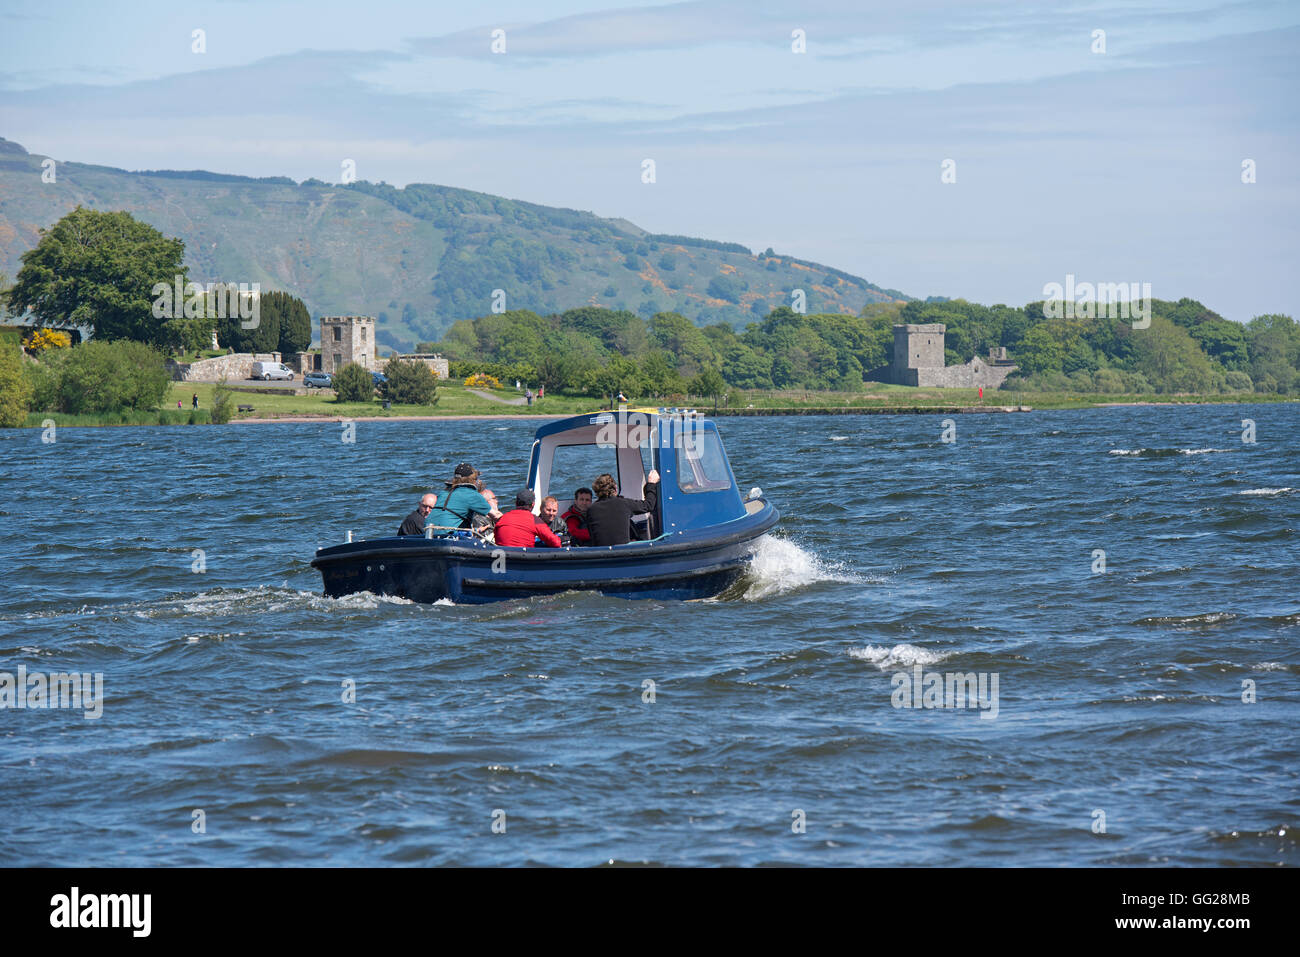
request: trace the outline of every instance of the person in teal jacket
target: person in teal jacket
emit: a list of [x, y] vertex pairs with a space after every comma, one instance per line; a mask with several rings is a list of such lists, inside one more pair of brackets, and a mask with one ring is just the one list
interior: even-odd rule
[[428, 516], [427, 524], [438, 527], [469, 528], [474, 514], [488, 515], [494, 519], [500, 518], [502, 513], [479, 492], [479, 472], [466, 462], [457, 466], [454, 476], [448, 484], [450, 491], [440, 496], [437, 505]]

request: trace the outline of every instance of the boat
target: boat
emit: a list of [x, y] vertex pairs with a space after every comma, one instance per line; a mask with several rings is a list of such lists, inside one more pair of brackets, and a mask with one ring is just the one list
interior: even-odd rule
[[537, 429], [532, 445], [527, 487], [535, 493], [536, 509], [547, 495], [556, 495], [563, 513], [575, 489], [590, 485], [597, 473], [610, 472], [629, 498], [637, 498], [651, 469], [659, 470], [661, 483], [658, 507], [639, 523], [640, 538], [619, 546], [501, 547], [466, 529], [426, 529], [426, 536], [398, 536], [342, 543], [319, 549], [310, 563], [322, 573], [325, 594], [334, 597], [363, 592], [423, 602], [482, 603], [575, 591], [591, 591], [626, 599], [692, 600], [716, 596], [743, 577], [759, 538], [779, 522], [780, 514], [757, 487], [742, 497], [715, 423], [691, 409], [619, 409], [552, 420]]

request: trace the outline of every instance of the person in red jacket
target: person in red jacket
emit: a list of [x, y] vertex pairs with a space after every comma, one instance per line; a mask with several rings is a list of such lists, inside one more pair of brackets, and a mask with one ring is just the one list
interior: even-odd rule
[[552, 530], [531, 511], [536, 497], [531, 489], [522, 489], [516, 495], [516, 507], [502, 515], [497, 521], [495, 531], [495, 543], [502, 546], [523, 547], [534, 547], [538, 538], [547, 546], [558, 547], [562, 544]]
[[567, 525], [571, 542], [575, 545], [589, 545], [591, 541], [591, 536], [587, 526], [586, 513], [592, 502], [593, 494], [591, 489], [585, 487], [577, 490], [574, 494], [573, 505], [560, 517]]

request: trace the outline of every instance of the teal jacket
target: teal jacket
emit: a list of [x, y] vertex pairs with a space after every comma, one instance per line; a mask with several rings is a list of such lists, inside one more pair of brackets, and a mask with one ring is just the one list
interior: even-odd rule
[[449, 492], [441, 494], [437, 506], [431, 511], [427, 521], [427, 525], [468, 528], [471, 520], [471, 513], [488, 514], [491, 510], [490, 504], [473, 486], [463, 485], [456, 487]]

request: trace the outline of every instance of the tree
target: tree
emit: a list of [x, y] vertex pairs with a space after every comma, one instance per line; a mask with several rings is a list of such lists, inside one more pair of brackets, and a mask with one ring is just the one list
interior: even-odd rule
[[243, 329], [243, 321], [237, 318], [232, 325], [239, 329], [237, 351], [264, 354], [278, 351], [281, 340], [281, 314], [277, 306], [268, 307], [264, 299], [259, 304], [257, 324], [251, 328]]
[[203, 317], [192, 319], [173, 319], [163, 322], [160, 339], [162, 345], [179, 353], [196, 353], [210, 346], [211, 334], [216, 322], [214, 318]]
[[348, 363], [334, 373], [332, 380], [337, 402], [357, 402], [370, 401], [374, 393], [374, 380], [370, 373], [356, 363]]
[[395, 403], [413, 405], [430, 405], [434, 400], [437, 386], [435, 377], [427, 364], [420, 361], [403, 361], [393, 357], [385, 366], [384, 372], [388, 380], [385, 395]]
[[597, 372], [592, 383], [593, 391], [602, 396], [616, 396], [621, 391], [633, 396], [645, 391], [640, 369], [630, 360], [621, 356], [616, 356], [603, 368]]
[[268, 311], [274, 313], [278, 336], [278, 343], [276, 348], [285, 358], [305, 350], [310, 344], [312, 336], [312, 322], [310, 313], [302, 300], [282, 291], [272, 291], [261, 296], [260, 311], [261, 319], [265, 321]]
[[1060, 343], [1048, 327], [1048, 320], [1034, 325], [1025, 335], [1016, 351], [1014, 356], [1023, 374], [1030, 375], [1042, 372], [1054, 372], [1061, 371], [1065, 355], [1064, 351]]
[[[183, 303], [170, 303], [178, 276], [183, 290], [187, 275], [183, 266], [184, 242], [168, 238], [152, 227], [137, 221], [127, 212], [102, 212], [78, 207], [42, 233], [37, 246], [21, 255], [22, 266], [8, 298], [10, 306], [17, 310], [31, 309], [39, 323], [57, 326], [92, 326], [96, 340], [129, 339], [150, 343], [161, 343], [163, 321], [184, 316]], [[155, 309], [156, 287], [166, 287], [168, 308]]]
[[726, 383], [718, 370], [711, 368], [704, 370], [692, 380], [689, 391], [694, 395], [712, 397], [715, 402], [726, 388]]
[[0, 428], [15, 428], [24, 425], [31, 403], [34, 388], [25, 373], [19, 349], [7, 338], [0, 340]]
[[56, 353], [42, 362], [43, 370], [33, 379], [42, 407], [36, 411], [55, 411], [75, 414], [154, 409], [161, 403], [172, 381], [162, 355], [145, 344], [132, 341], [110, 341], [94, 340], [74, 349]]
[[235, 406], [233, 390], [228, 387], [226, 378], [223, 376], [215, 388], [213, 394], [213, 401], [211, 411], [211, 420], [213, 424], [227, 424], [231, 419], [235, 410]]
[[741, 294], [747, 289], [747, 283], [735, 276], [725, 274], [714, 276], [710, 281], [707, 287], [707, 294], [712, 297], [732, 302], [739, 302]]
[[1136, 369], [1148, 378], [1159, 393], [1216, 391], [1223, 379], [1222, 371], [1217, 372], [1184, 328], [1162, 317], [1154, 316], [1150, 328], [1135, 331], [1132, 336]]
[[1300, 327], [1289, 316], [1277, 314], [1254, 317], [1247, 325], [1248, 347], [1250, 359], [1250, 373], [1257, 386], [1265, 380], [1274, 384], [1267, 391], [1291, 392], [1300, 384]]

